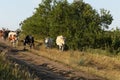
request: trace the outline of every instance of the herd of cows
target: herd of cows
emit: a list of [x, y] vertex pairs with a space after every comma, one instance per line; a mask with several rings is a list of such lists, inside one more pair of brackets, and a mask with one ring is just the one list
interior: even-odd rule
[[[0, 30], [0, 38], [4, 40], [8, 40], [11, 45], [11, 46], [16, 47], [19, 41], [19, 33], [16, 31], [4, 30]], [[31, 49], [32, 48], [34, 47], [34, 43], [35, 41], [33, 36], [31, 35], [26, 35], [24, 39], [23, 40], [24, 50], [26, 47], [26, 45], [29, 45]], [[60, 48], [58, 49], [63, 51], [65, 46], [65, 37], [61, 35], [59, 36], [57, 36], [56, 41], [56, 45]], [[53, 39], [49, 37], [46, 37], [44, 42], [47, 49], [48, 48], [52, 48], [53, 43]]]

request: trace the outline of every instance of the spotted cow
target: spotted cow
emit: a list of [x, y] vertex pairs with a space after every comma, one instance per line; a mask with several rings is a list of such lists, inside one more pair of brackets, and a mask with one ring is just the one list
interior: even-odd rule
[[24, 46], [24, 50], [27, 48], [25, 48], [27, 44], [29, 45], [30, 49], [34, 47], [34, 37], [30, 35], [27, 35], [24, 40], [23, 42]]
[[18, 41], [18, 37], [16, 32], [11, 31], [11, 32], [8, 33], [8, 40], [14, 48], [15, 46], [16, 48]]

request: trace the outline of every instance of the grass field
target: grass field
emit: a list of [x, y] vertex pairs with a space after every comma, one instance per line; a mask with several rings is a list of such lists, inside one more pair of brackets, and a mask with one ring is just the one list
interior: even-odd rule
[[40, 50], [36, 52], [39, 55], [43, 56], [55, 61], [62, 63], [71, 67], [75, 69], [75, 70], [79, 70], [87, 72], [87, 73], [96, 75], [104, 78], [108, 80], [120, 80], [120, 58], [119, 54], [118, 56], [108, 56], [104, 55], [109, 53], [106, 52], [101, 50], [90, 50], [86, 52], [75, 51], [71, 50], [62, 52], [55, 48], [51, 49], [45, 49], [45, 46], [43, 45], [39, 47], [40, 49]]
[[101, 50], [97, 49], [96, 50], [88, 49], [88, 51], [84, 52], [70, 50], [68, 51], [60, 51], [56, 48], [48, 49], [47, 50], [43, 44], [43, 42], [40, 42], [40, 45], [39, 43], [35, 43], [36, 45], [37, 50], [33, 50], [33, 52], [38, 53], [36, 54], [50, 59], [64, 64], [69, 66], [75, 69], [76, 70], [84, 71], [90, 74], [92, 74], [105, 78], [107, 80], [120, 80], [120, 55], [114, 56], [110, 56], [110, 55], [108, 56], [109, 53], [106, 51]]
[[8, 60], [7, 58], [6, 60], [6, 55], [4, 51], [0, 53], [0, 80], [36, 80], [36, 77], [32, 74], [30, 74], [29, 70], [25, 67], [13, 62]]

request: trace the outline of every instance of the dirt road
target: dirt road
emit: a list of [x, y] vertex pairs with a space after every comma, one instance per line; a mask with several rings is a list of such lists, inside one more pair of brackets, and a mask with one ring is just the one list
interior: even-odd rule
[[79, 71], [74, 70], [68, 66], [65, 65], [61, 63], [56, 62], [44, 57], [38, 55], [31, 51], [24, 51], [23, 48], [20, 47], [14, 48], [7, 45], [6, 42], [2, 41], [0, 41], [0, 50], [5, 50], [7, 53], [9, 57], [9, 59], [10, 59], [21, 65], [23, 65], [29, 68], [30, 70], [30, 71], [34, 72], [35, 75], [39, 77], [39, 79], [37, 80], [105, 80], [105, 79], [98, 77], [94, 75], [89, 74], [85, 72]]

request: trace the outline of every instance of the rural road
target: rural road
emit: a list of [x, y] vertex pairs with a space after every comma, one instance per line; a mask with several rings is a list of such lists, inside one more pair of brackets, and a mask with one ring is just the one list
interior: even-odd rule
[[105, 80], [105, 79], [98, 77], [94, 75], [89, 74], [82, 71], [77, 71], [72, 69], [72, 68], [61, 63], [59, 63], [55, 61], [53, 61], [47, 58], [40, 56], [36, 54], [31, 50], [32, 51], [25, 51], [24, 52], [23, 47], [19, 47], [15, 48], [9, 46], [8, 43], [2, 40], [0, 40], [0, 50], [2, 51], [6, 51], [6, 55], [7, 54], [9, 59], [12, 60], [21, 65], [23, 65], [29, 68], [30, 72], [33, 72], [39, 79], [36, 80]]

